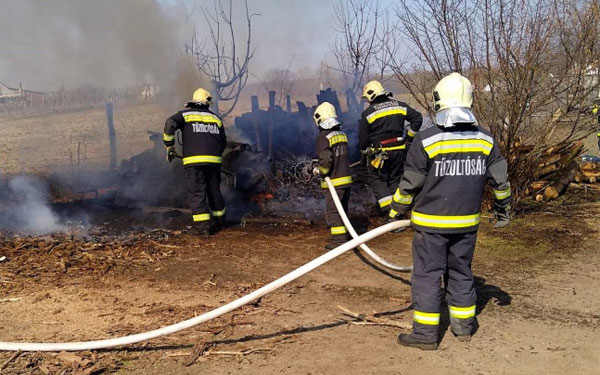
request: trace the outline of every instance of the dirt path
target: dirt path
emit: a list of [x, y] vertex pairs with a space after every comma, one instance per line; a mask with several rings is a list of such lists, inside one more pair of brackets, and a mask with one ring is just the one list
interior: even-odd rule
[[[338, 304], [356, 312], [377, 315], [395, 322], [409, 322], [411, 317], [409, 276], [376, 271], [353, 253], [346, 254], [293, 283], [233, 313], [179, 334], [123, 350], [75, 354], [95, 364], [99, 371], [133, 374], [418, 374], [523, 374], [560, 373], [597, 374], [600, 367], [599, 329], [600, 325], [600, 255], [598, 225], [600, 208], [597, 204], [549, 213], [534, 213], [516, 221], [505, 232], [493, 231], [488, 225], [482, 229], [474, 266], [478, 284], [478, 317], [480, 328], [470, 344], [461, 343], [447, 333], [436, 353], [403, 348], [394, 342], [399, 328], [349, 324]], [[123, 253], [107, 246], [93, 253], [97, 258], [88, 269], [75, 260], [80, 251], [43, 253], [40, 249], [17, 250], [5, 247], [0, 250], [9, 260], [1, 264], [2, 298], [21, 298], [12, 302], [0, 302], [0, 340], [7, 341], [83, 340], [135, 333], [185, 319], [218, 306], [252, 290], [322, 254], [323, 230], [296, 228], [248, 228], [231, 227], [209, 241], [202, 242], [184, 233], [159, 240], [149, 238], [128, 258], [118, 258]], [[21, 355], [7, 365], [3, 373], [86, 373], [63, 356], [34, 353]], [[401, 263], [410, 262], [410, 232], [376, 239], [371, 246], [388, 259]], [[208, 352], [190, 364], [194, 344], [208, 340]], [[96, 270], [111, 260], [115, 265], [102, 274]], [[0, 353], [0, 364], [9, 359], [12, 353]], [[62, 270], [60, 259], [69, 266]], [[29, 250], [28, 256], [18, 255]]]

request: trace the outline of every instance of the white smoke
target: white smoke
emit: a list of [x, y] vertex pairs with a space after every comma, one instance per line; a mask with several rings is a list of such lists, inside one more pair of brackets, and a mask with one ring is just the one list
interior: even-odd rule
[[9, 180], [6, 186], [7, 191], [3, 194], [8, 201], [1, 214], [0, 226], [4, 229], [37, 235], [42, 234], [64, 231], [65, 227], [58, 216], [47, 203], [49, 195], [46, 183], [41, 179], [31, 176], [17, 176]]

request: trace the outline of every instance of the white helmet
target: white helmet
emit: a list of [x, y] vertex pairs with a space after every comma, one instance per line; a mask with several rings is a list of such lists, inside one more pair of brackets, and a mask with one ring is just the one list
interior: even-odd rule
[[326, 130], [331, 129], [336, 126], [341, 124], [337, 119], [335, 107], [329, 102], [324, 102], [316, 108], [314, 113], [313, 118], [317, 126], [321, 128]]
[[198, 89], [194, 91], [192, 100], [187, 104], [193, 104], [209, 106], [212, 104], [212, 97], [209, 91], [203, 88], [198, 88]]
[[471, 111], [473, 99], [473, 90], [471, 82], [459, 73], [454, 72], [440, 80], [433, 90], [433, 105], [436, 112], [436, 123], [441, 126], [449, 127], [453, 126], [457, 123], [465, 123], [477, 125], [477, 121]]
[[473, 89], [470, 81], [458, 73], [454, 72], [440, 80], [433, 90], [434, 110], [439, 111], [449, 108], [461, 107], [464, 108], [471, 108], [473, 100]]
[[380, 82], [376, 80], [373, 80], [364, 85], [362, 98], [366, 98], [368, 102], [372, 102], [376, 97], [383, 95], [388, 95], [390, 92], [386, 91]]

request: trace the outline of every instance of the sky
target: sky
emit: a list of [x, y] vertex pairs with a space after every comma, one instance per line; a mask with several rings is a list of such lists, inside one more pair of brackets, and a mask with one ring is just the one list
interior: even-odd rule
[[[21, 81], [26, 89], [47, 90], [93, 85], [115, 87], [129, 86], [138, 82], [162, 83], [175, 80], [177, 72], [182, 70], [181, 63], [185, 42], [190, 37], [192, 27], [195, 23], [201, 39], [206, 30], [201, 8], [211, 6], [211, 0], [0, 0], [0, 81], [14, 87]], [[330, 51], [336, 36], [333, 26], [333, 5], [344, 0], [249, 0], [250, 12], [258, 14], [253, 19], [252, 43], [256, 50], [250, 70], [258, 77], [272, 69], [317, 70], [323, 60], [332, 58]], [[232, 0], [234, 5], [234, 20], [244, 33], [245, 27], [244, 1]], [[382, 0], [384, 7], [392, 4], [393, 0]]]
[[[322, 60], [333, 58], [330, 51], [336, 37], [334, 26], [334, 5], [345, 1], [338, 0], [249, 0], [249, 6], [251, 13], [259, 14], [253, 20], [253, 42], [257, 49], [253, 69], [257, 75], [274, 68], [284, 68], [291, 67], [300, 70], [307, 68], [318, 69]], [[195, 21], [200, 23], [204, 19], [199, 8], [204, 1], [184, 0], [188, 9], [193, 9], [193, 3], [196, 3]], [[240, 25], [245, 26], [243, 0], [233, 0], [239, 7], [233, 6], [239, 17], [238, 21]], [[391, 0], [381, 0], [382, 7], [390, 8], [395, 2]], [[176, 3], [176, 0], [164, 0], [168, 3]]]

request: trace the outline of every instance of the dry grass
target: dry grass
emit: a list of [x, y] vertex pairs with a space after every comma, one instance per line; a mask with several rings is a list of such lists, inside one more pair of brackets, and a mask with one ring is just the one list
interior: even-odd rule
[[[45, 173], [49, 171], [74, 167], [78, 165], [91, 168], [104, 167], [109, 165], [109, 144], [105, 108], [100, 108], [81, 112], [54, 114], [31, 118], [12, 120], [0, 120], [0, 136], [4, 156], [2, 169], [2, 173]], [[122, 160], [143, 151], [151, 146], [146, 130], [161, 131], [167, 114], [159, 105], [136, 105], [138, 106], [115, 107], [114, 122], [117, 135], [117, 145], [118, 159]]]

